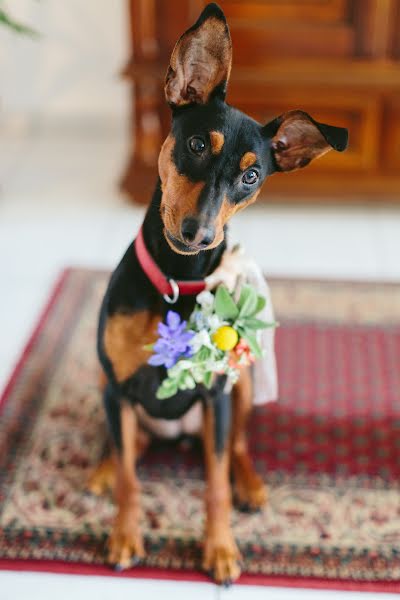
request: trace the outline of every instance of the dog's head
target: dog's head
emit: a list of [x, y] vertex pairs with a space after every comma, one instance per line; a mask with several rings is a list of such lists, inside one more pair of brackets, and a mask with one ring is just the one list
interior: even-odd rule
[[232, 62], [232, 45], [228, 26], [223, 11], [213, 2], [206, 7], [195, 24], [180, 37], [173, 51], [166, 78], [165, 94], [172, 111], [172, 130], [163, 144], [159, 158], [159, 171], [162, 187], [161, 213], [166, 239], [174, 251], [184, 254], [191, 254], [216, 247], [224, 239], [224, 226], [232, 215], [255, 201], [267, 176], [278, 171], [291, 171], [305, 166], [331, 149], [342, 151], [347, 147], [348, 130], [316, 122], [309, 114], [299, 110], [290, 111], [263, 125], [224, 102]]

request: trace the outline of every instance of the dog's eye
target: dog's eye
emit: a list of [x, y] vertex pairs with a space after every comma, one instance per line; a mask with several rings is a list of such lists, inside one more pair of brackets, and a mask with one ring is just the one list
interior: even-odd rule
[[242, 182], [247, 185], [251, 185], [255, 184], [258, 180], [259, 176], [258, 172], [253, 169], [251, 169], [244, 173], [243, 177], [242, 178]]
[[189, 147], [192, 152], [198, 155], [201, 155], [204, 151], [206, 147], [205, 141], [200, 137], [194, 136], [196, 137], [192, 137], [189, 141]]

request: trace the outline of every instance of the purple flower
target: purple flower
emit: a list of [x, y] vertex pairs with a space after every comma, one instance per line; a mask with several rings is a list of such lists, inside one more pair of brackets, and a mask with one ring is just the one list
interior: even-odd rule
[[181, 321], [179, 314], [173, 311], [168, 311], [166, 318], [166, 323], [159, 323], [158, 328], [159, 338], [156, 342], [153, 347], [154, 354], [149, 358], [148, 363], [153, 366], [159, 366], [164, 365], [167, 369], [175, 365], [180, 358], [185, 358], [190, 357], [193, 353], [192, 349], [190, 345], [190, 341], [194, 335], [194, 332], [186, 331], [187, 321]]

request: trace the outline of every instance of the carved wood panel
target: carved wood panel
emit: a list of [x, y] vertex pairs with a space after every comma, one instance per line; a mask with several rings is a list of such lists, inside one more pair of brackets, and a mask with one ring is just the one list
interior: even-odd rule
[[[259, 64], [272, 57], [305, 57], [318, 55], [328, 57], [350, 56], [354, 54], [356, 47], [356, 38], [354, 22], [352, 22], [349, 7], [349, 0], [273, 0], [265, 1], [221, 0], [220, 4], [229, 20], [235, 52], [235, 64]], [[206, 1], [197, 2], [199, 10], [206, 5]]]
[[[384, 125], [380, 140], [379, 149], [382, 169], [389, 172], [400, 173], [400, 94], [396, 94], [386, 99], [384, 114]], [[400, 193], [400, 185], [399, 190]]]
[[346, 18], [348, 11], [348, 0], [257, 0], [246, 1], [240, 0], [222, 0], [221, 4], [226, 15], [229, 19], [234, 18], [245, 18], [272, 20], [283, 20], [286, 22], [308, 22], [329, 23], [342, 21]]
[[400, 3], [398, 0], [394, 6], [392, 22], [391, 35], [391, 41], [390, 45], [391, 53], [391, 57], [396, 59], [400, 59]]

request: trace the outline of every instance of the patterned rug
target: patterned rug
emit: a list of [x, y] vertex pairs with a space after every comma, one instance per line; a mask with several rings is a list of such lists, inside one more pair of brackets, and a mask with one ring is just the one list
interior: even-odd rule
[[[258, 469], [270, 486], [269, 507], [255, 515], [233, 512], [234, 531], [245, 560], [243, 582], [400, 591], [400, 288], [394, 285], [272, 280], [271, 287], [280, 327], [277, 336], [280, 402], [257, 409], [251, 422], [251, 446]], [[98, 498], [85, 493], [86, 479], [104, 451], [106, 435], [94, 342], [99, 304], [107, 282], [106, 273], [84, 270], [68, 270], [59, 281], [51, 300], [3, 396], [0, 426], [0, 565], [4, 568], [39, 568], [56, 571], [113, 574], [104, 563], [106, 538], [115, 512], [110, 497]], [[199, 569], [204, 515], [202, 498], [204, 489], [199, 446], [164, 444], [154, 445], [139, 467], [143, 490], [143, 525], [148, 553], [145, 566], [124, 576], [172, 574], [179, 579], [204, 577], [193, 574]]]

